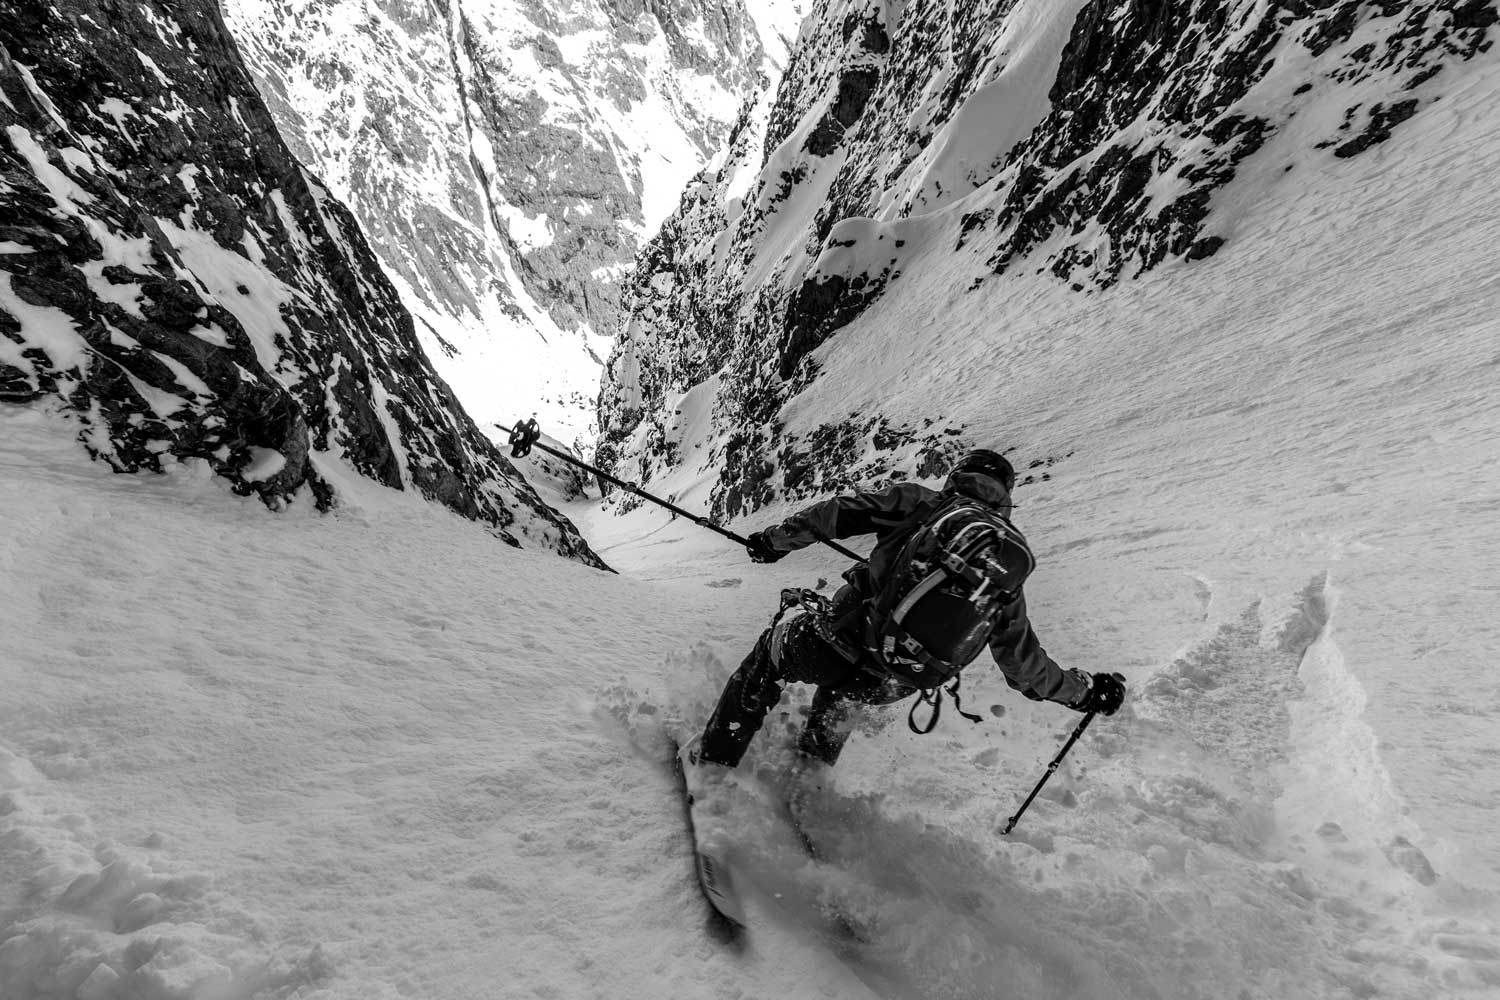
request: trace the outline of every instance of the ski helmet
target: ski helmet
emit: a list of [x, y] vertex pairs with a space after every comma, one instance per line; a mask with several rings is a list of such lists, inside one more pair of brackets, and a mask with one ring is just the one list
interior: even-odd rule
[[950, 476], [962, 472], [974, 473], [987, 476], [1001, 483], [1008, 493], [1014, 489], [1016, 474], [1012, 464], [1002, 455], [989, 449], [973, 449], [963, 455], [950, 471]]

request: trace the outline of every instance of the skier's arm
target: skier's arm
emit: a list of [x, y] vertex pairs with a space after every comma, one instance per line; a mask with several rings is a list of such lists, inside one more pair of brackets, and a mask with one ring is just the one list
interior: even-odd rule
[[782, 552], [794, 551], [813, 544], [821, 539], [840, 539], [871, 533], [883, 535], [909, 518], [921, 503], [934, 495], [932, 490], [915, 483], [900, 483], [880, 491], [835, 497], [804, 509], [760, 533], [775, 550]]
[[1080, 672], [1062, 669], [1045, 651], [1030, 624], [1023, 594], [1006, 608], [990, 639], [991, 654], [1010, 686], [1030, 699], [1057, 702], [1071, 707], [1080, 703], [1089, 690], [1089, 683]]

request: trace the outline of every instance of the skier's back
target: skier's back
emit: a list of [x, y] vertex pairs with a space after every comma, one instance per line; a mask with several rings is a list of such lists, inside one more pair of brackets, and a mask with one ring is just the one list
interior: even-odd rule
[[1010, 686], [1033, 700], [1052, 701], [1081, 712], [1113, 713], [1123, 701], [1124, 687], [1116, 675], [1063, 669], [1046, 653], [1030, 625], [1021, 585], [1035, 566], [1029, 547], [1010, 521], [1015, 473], [1007, 459], [991, 450], [969, 451], [954, 467], [941, 490], [904, 482], [879, 491], [841, 496], [807, 508], [747, 539], [752, 560], [769, 563], [817, 541], [873, 534], [877, 541], [867, 561], [845, 572], [846, 584], [827, 603], [809, 592], [789, 592], [780, 613], [726, 685], [692, 757], [699, 763], [736, 767], [788, 681], [816, 684], [812, 709], [797, 745], [804, 754], [832, 766], [848, 736], [843, 724], [851, 704], [888, 704], [916, 694], [936, 692], [986, 645]]

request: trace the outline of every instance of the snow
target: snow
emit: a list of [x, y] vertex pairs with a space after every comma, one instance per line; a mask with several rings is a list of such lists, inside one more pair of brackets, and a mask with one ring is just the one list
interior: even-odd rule
[[[645, 677], [637, 667], [701, 639], [702, 612], [746, 632], [759, 609], [735, 609], [722, 591], [651, 586], [505, 546], [477, 526], [399, 493], [340, 480], [352, 502], [328, 518], [300, 503], [276, 518], [229, 494], [202, 469], [179, 468], [166, 478], [113, 477], [103, 466], [80, 463], [67, 427], [35, 411], [0, 409], [0, 507], [13, 530], [0, 542], [0, 598], [22, 624], [1, 658], [0, 831], [6, 876], [0, 902], [0, 993], [5, 996], [292, 997], [695, 995], [705, 977], [726, 987], [741, 975], [741, 963], [705, 942], [683, 946], [700, 921], [666, 776], [628, 752], [589, 712], [602, 686]], [[842, 988], [847, 973], [791, 967], [771, 955], [759, 964], [767, 989]]]
[[747, 0], [745, 5], [747, 12], [755, 23], [758, 34], [766, 51], [769, 68], [774, 76], [778, 77], [785, 71], [790, 54], [791, 42], [797, 37], [798, 29], [807, 8], [803, 0]]
[[136, 112], [130, 105], [118, 98], [111, 97], [100, 102], [99, 110], [111, 118], [120, 132], [129, 138], [132, 134], [127, 126], [125, 120], [127, 116], [135, 116]]
[[13, 148], [25, 158], [33, 173], [42, 183], [56, 203], [59, 209], [71, 215], [81, 214], [77, 205], [92, 203], [94, 198], [58, 168], [51, 164], [45, 152], [27, 129], [19, 125], [9, 125], [6, 130]]
[[547, 215], [543, 213], [533, 218], [520, 209], [497, 200], [495, 207], [498, 214], [505, 222], [509, 237], [515, 242], [522, 251], [528, 252], [549, 247], [556, 241]]
[[[287, 379], [280, 362], [281, 352], [276, 341], [289, 332], [280, 311], [297, 293], [278, 279], [267, 269], [223, 247], [210, 235], [196, 229], [186, 229], [160, 218], [156, 222], [180, 255], [205, 296], [229, 310], [240, 322], [255, 349], [257, 358], [266, 371]], [[223, 333], [210, 326], [197, 326], [192, 332], [203, 339], [223, 338]], [[291, 221], [279, 191], [272, 197], [286, 223]], [[288, 232], [298, 231], [288, 224]]]
[[278, 451], [253, 445], [250, 449], [252, 459], [242, 472], [243, 477], [250, 482], [264, 481], [272, 478], [281, 472], [286, 464], [285, 456]]
[[24, 371], [27, 367], [20, 355], [22, 351], [36, 348], [45, 352], [59, 371], [66, 371], [71, 369], [86, 370], [92, 353], [72, 319], [66, 312], [51, 306], [35, 305], [21, 298], [15, 291], [12, 275], [0, 270], [0, 307], [19, 322], [19, 344], [9, 337], [0, 342], [0, 349], [11, 362]]
[[87, 277], [90, 289], [100, 301], [114, 303], [138, 318], [145, 319], [140, 304], [142, 289], [139, 284], [131, 282], [114, 282], [104, 276], [103, 271], [115, 262], [101, 259], [84, 265], [78, 269]]
[[[1032, 0], [1015, 6], [1006, 16], [1004, 30], [996, 42], [985, 80], [954, 114], [953, 120], [904, 172], [907, 181], [888, 190], [882, 215], [889, 217], [894, 202], [907, 212], [918, 214], [934, 211], [967, 194], [993, 174], [992, 164], [1003, 162], [1015, 144], [1025, 139], [1050, 111], [1049, 83], [1056, 79], [1063, 52], [1083, 1]], [[946, 74], [931, 80], [926, 91], [935, 98], [949, 81]]]
[[[162, 87], [169, 92], [173, 89], [173, 82], [157, 65], [154, 60], [137, 49], [135, 53], [143, 66], [155, 76]], [[171, 44], [166, 38], [162, 38], [163, 44]]]
[[[1500, 82], [1490, 64], [1361, 158], [1313, 155], [1293, 128], [1269, 143], [1213, 202], [1234, 238], [1210, 261], [1170, 264], [1099, 294], [1072, 294], [1049, 277], [1012, 274], [972, 290], [950, 247], [913, 238], [885, 298], [819, 350], [824, 376], [780, 416], [797, 431], [856, 412], [965, 422], [971, 437], [1011, 449], [1023, 468], [1017, 517], [1040, 558], [1027, 595], [1039, 634], [1062, 663], [1125, 673], [1133, 696], [1122, 714], [1096, 721], [1010, 838], [998, 833], [1078, 717], [1019, 697], [980, 665], [964, 681], [976, 726], [949, 714], [931, 737], [908, 734], [900, 710], [862, 723], [810, 818], [831, 865], [801, 858], [741, 775], [739, 863], [751, 877], [752, 946], [736, 953], [708, 933], [661, 747], [670, 729], [695, 727], [787, 586], [835, 580], [845, 561], [821, 548], [758, 567], [726, 540], [649, 506], [619, 518], [589, 502], [565, 507], [619, 576], [502, 544], [478, 525], [317, 458], [345, 503], [321, 517], [307, 497], [274, 515], [189, 462], [161, 477], [116, 475], [81, 458], [74, 424], [34, 408], [0, 407], [0, 691], [0, 996], [8, 1000], [360, 1000], [403, 997], [1070, 998], [1491, 998], [1500, 994], [1500, 782], [1494, 554], [1500, 548], [1496, 312], [1493, 108]], [[678, 398], [670, 436], [691, 459], [652, 486], [693, 510], [707, 499], [715, 379]], [[252, 327], [274, 329], [281, 295], [238, 259], [195, 262]], [[26, 343], [83, 363], [87, 348], [57, 311], [23, 304], [5, 276], [0, 292]], [[867, 925], [871, 946], [835, 949], [819, 937], [815, 896], [835, 899]], [[555, 378], [539, 345], [494, 356], [482, 377]], [[794, 689], [752, 755], [770, 761], [807, 692]], [[184, 255], [205, 252], [190, 233], [162, 224]], [[771, 509], [731, 528], [747, 532], [785, 513]], [[879, 239], [880, 226], [853, 221], [844, 234]], [[0, 336], [0, 363], [21, 348]]]
[[514, 284], [523, 316], [518, 318], [484, 299], [482, 317], [456, 316], [427, 307], [396, 273], [387, 273], [412, 310], [418, 337], [429, 359], [473, 419], [493, 437], [501, 436], [496, 424], [508, 430], [517, 420], [535, 416], [559, 438], [571, 444], [593, 434], [592, 394], [597, 390], [598, 357], [607, 354], [609, 341], [587, 329], [577, 332], [561, 331], [541, 307]]

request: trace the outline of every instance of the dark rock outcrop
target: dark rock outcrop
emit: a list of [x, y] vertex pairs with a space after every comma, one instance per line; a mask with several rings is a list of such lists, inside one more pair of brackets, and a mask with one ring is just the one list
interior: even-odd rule
[[69, 411], [89, 452], [120, 471], [159, 470], [167, 459], [202, 459], [240, 491], [277, 508], [307, 490], [321, 508], [337, 500], [319, 464], [342, 459], [363, 475], [394, 489], [413, 489], [469, 518], [485, 521], [506, 541], [545, 546], [594, 565], [602, 565], [569, 523], [545, 505], [463, 412], [422, 354], [408, 316], [346, 209], [288, 154], [213, 5], [66, 0], [46, 5], [0, 0], [0, 399], [13, 403], [51, 402]]

